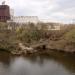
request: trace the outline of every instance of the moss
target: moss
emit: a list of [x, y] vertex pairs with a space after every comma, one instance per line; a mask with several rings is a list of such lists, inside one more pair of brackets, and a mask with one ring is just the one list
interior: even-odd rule
[[75, 29], [73, 29], [71, 30], [64, 35], [64, 39], [66, 39], [66, 40], [71, 42], [75, 42]]

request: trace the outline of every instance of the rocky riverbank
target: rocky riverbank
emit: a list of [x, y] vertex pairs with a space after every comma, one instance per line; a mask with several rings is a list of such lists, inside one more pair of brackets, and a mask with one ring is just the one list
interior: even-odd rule
[[[21, 43], [20, 42], [19, 49], [17, 50], [13, 50], [12, 49], [11, 54], [16, 55], [25, 55], [36, 54], [40, 54], [41, 52], [41, 54], [45, 53], [49, 53], [49, 52], [53, 51], [57, 52], [56, 51], [60, 52], [71, 53], [75, 53], [75, 47], [71, 46], [73, 45], [67, 46], [67, 45], [63, 47], [63, 46], [61, 44], [57, 44], [54, 42], [55, 43], [51, 43], [47, 45], [46, 44], [46, 48], [44, 50], [43, 47], [40, 46], [35, 48], [31, 47], [27, 47]], [[58, 47], [61, 46], [62, 46], [62, 47]]]

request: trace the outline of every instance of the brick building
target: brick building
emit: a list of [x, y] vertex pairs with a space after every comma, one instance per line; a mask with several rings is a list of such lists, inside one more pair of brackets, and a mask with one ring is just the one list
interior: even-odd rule
[[0, 5], [0, 22], [8, 22], [6, 21], [10, 19], [10, 10], [8, 5]]

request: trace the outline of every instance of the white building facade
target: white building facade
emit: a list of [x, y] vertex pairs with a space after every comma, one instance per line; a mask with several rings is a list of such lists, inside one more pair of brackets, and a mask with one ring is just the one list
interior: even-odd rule
[[40, 21], [39, 20], [37, 16], [11, 16], [11, 22], [19, 23], [19, 24], [32, 23], [36, 24]]

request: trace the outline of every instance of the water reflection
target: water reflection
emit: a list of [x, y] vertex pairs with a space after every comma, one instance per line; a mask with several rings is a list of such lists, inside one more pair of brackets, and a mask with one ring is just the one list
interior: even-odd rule
[[[20, 58], [16, 58], [14, 61], [14, 62], [11, 63], [10, 68], [10, 74], [17, 75], [57, 75], [55, 74], [60, 75], [69, 75], [68, 72], [63, 69], [63, 67], [60, 67], [62, 66], [58, 63], [57, 63], [54, 61], [46, 60], [48, 61], [44, 60], [43, 65], [44, 66], [40, 66], [39, 63], [38, 59], [37, 62], [33, 63], [32, 63], [28, 60], [22, 57], [18, 57]], [[58, 67], [59, 65], [59, 69]]]
[[3, 62], [1, 63], [8, 66], [9, 63], [10, 65], [10, 54], [9, 53], [0, 51], [0, 62]]
[[35, 56], [24, 58], [26, 57], [14, 57], [10, 55], [9, 54], [4, 52], [5, 53], [1, 52], [0, 53], [0, 75], [75, 75], [74, 72], [75, 74], [75, 62], [74, 58], [75, 56], [74, 55], [66, 54], [52, 52], [48, 57], [48, 55], [44, 56], [43, 55], [41, 56]]

